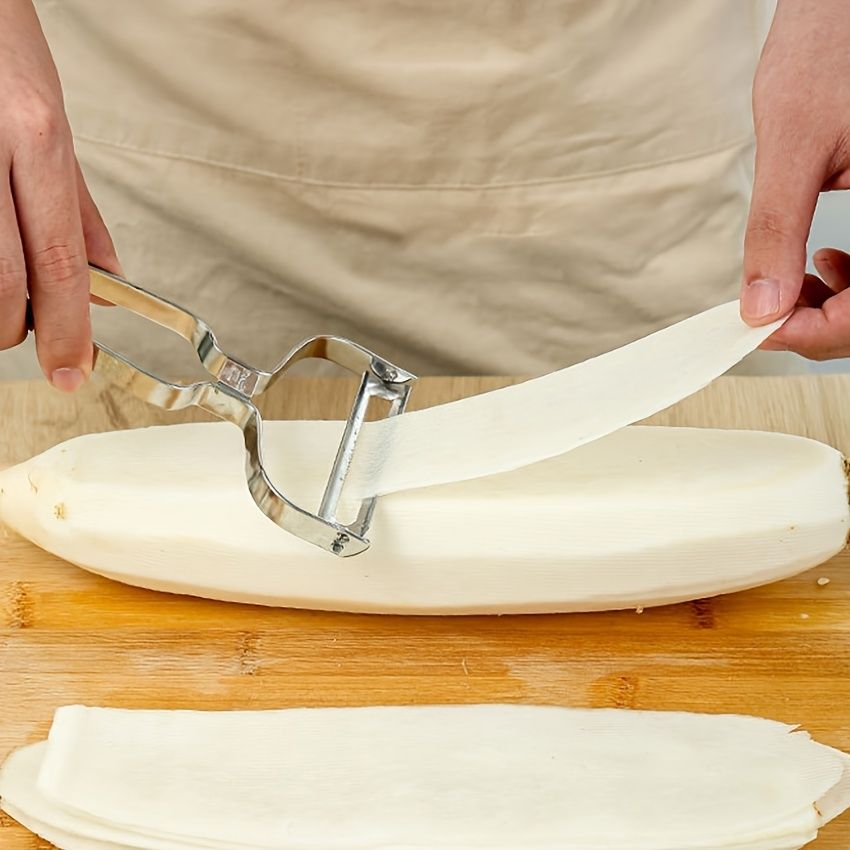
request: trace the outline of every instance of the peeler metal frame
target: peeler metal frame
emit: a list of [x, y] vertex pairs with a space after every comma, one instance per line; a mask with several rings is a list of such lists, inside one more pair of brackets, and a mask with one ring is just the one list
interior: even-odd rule
[[[193, 405], [238, 426], [244, 434], [247, 485], [257, 506], [281, 528], [336, 555], [346, 557], [365, 551], [370, 546], [367, 536], [378, 497], [363, 499], [355, 520], [347, 525], [340, 522], [335, 514], [370, 400], [377, 397], [390, 402], [389, 417], [403, 413], [416, 377], [356, 343], [337, 336], [315, 336], [294, 347], [272, 372], [255, 369], [223, 352], [209, 326], [192, 312], [96, 266], [90, 266], [91, 294], [174, 332], [190, 343], [212, 380], [181, 384], [158, 378], [110, 348], [95, 341], [94, 371], [110, 383], [163, 410], [179, 410]], [[362, 376], [318, 511], [313, 513], [291, 502], [270, 480], [263, 463], [262, 446], [263, 419], [253, 400], [266, 391], [294, 364], [308, 358], [324, 359]]]

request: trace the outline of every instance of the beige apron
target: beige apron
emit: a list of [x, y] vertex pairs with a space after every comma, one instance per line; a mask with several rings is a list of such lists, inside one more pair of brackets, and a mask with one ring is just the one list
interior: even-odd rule
[[[41, 0], [37, 5], [60, 70], [81, 163], [131, 278], [196, 310], [210, 322], [233, 353], [256, 365], [271, 366], [298, 340], [323, 331], [349, 336], [418, 373], [539, 373], [594, 355], [736, 295], [751, 174], [750, 86], [762, 35], [761, 0], [259, 0]], [[110, 337], [152, 367], [167, 369], [173, 352], [132, 323]], [[7, 371], [23, 369], [20, 354], [1, 360]]]

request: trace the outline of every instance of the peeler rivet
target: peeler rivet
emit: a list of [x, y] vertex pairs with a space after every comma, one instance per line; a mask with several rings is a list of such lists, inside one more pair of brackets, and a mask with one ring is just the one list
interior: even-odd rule
[[343, 551], [345, 544], [349, 542], [350, 538], [347, 534], [339, 533], [336, 538], [332, 545], [332, 550], [334, 554], [339, 554]]
[[397, 380], [398, 376], [398, 372], [393, 368], [380, 361], [373, 362], [372, 370], [376, 376], [386, 381], [393, 382]]

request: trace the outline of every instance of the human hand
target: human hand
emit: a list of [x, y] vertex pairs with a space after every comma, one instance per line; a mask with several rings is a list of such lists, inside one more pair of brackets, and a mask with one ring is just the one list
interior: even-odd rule
[[753, 101], [757, 145], [755, 182], [745, 244], [744, 277], [741, 295], [741, 316], [751, 325], [763, 325], [792, 313], [786, 323], [766, 341], [762, 348], [791, 351], [819, 360], [850, 355], [850, 289], [850, 256], [831, 248], [815, 253], [814, 262], [820, 277], [806, 274], [806, 244], [820, 191], [850, 189], [850, 18], [846, 0], [781, 0], [759, 65], [754, 86]]
[[31, 0], [4, 0], [0, 5], [0, 167], [7, 177], [0, 189], [0, 350], [11, 348], [27, 337], [27, 314], [29, 297], [39, 361], [46, 376], [56, 388], [71, 392], [79, 387], [91, 373], [92, 357], [89, 297], [88, 260], [120, 274], [120, 269], [111, 238], [88, 191], [75, 156], [70, 128], [66, 119], [59, 79]]

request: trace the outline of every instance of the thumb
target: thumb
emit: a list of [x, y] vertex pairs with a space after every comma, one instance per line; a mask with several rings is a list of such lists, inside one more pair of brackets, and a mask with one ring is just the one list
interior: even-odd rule
[[741, 316], [747, 323], [755, 326], [767, 324], [788, 314], [793, 310], [802, 288], [806, 266], [806, 245], [819, 193], [823, 185], [824, 171], [817, 156], [793, 149], [794, 142], [785, 131], [777, 139], [759, 139], [756, 155], [755, 180], [745, 241], [743, 282], [741, 294]]

